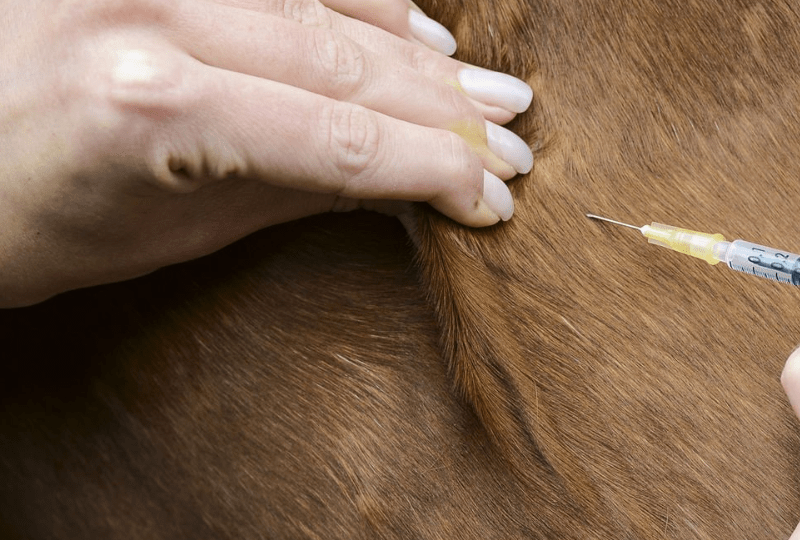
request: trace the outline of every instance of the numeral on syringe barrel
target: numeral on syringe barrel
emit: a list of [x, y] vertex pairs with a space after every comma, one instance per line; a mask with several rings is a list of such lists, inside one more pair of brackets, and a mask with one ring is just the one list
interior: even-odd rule
[[736, 249], [728, 263], [731, 268], [740, 271], [750, 273], [778, 281], [784, 281], [800, 287], [800, 255], [775, 251], [765, 246], [754, 244], [737, 239], [733, 244]]

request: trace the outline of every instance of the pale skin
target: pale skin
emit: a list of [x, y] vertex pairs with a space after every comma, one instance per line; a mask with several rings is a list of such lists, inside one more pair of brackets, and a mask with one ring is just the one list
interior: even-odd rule
[[533, 159], [525, 142], [497, 125], [506, 123], [530, 104], [530, 87], [510, 76], [477, 70], [450, 57], [456, 42], [406, 0], [73, 0], [0, 0], [0, 254], [0, 308], [33, 304], [67, 290], [131, 278], [171, 264], [206, 255], [260, 228], [327, 211], [374, 207], [394, 210], [380, 201], [424, 201], [456, 221], [471, 227], [489, 226], [511, 217], [514, 203], [503, 181], [530, 169]]
[[[781, 376], [781, 382], [786, 392], [791, 405], [796, 415], [800, 418], [800, 348], [797, 348], [790, 356], [785, 366]], [[791, 535], [790, 540], [800, 540], [800, 523]]]

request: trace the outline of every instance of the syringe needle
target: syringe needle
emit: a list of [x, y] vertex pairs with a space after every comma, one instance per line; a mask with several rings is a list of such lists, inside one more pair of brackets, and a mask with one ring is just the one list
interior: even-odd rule
[[618, 221], [592, 214], [586, 214], [587, 218], [593, 219], [600, 220], [612, 223], [618, 225], [634, 229], [641, 231], [641, 227], [639, 227]]
[[[704, 260], [710, 264], [717, 264], [721, 259], [715, 255], [714, 247], [720, 242], [725, 242], [725, 238], [720, 234], [711, 234], [688, 230], [653, 222], [649, 225], [638, 227], [625, 223], [592, 214], [586, 214], [588, 218], [600, 220], [637, 230], [647, 238], [649, 242], [660, 246]], [[720, 244], [720, 250], [724, 247]]]

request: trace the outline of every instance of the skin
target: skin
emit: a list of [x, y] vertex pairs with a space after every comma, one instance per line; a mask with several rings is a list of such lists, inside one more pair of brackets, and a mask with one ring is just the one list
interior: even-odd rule
[[[796, 415], [800, 418], [800, 348], [797, 348], [790, 356], [785, 366], [781, 376], [781, 382], [786, 392], [792, 407]], [[790, 540], [800, 540], [800, 523], [791, 535]]]
[[489, 226], [499, 219], [482, 200], [484, 169], [505, 180], [515, 171], [486, 147], [485, 120], [506, 124], [515, 113], [470, 99], [453, 83], [463, 64], [421, 45], [409, 30], [408, 9], [418, 9], [405, 0], [330, 0], [324, 4], [309, 0], [0, 0], [0, 158], [0, 251], [0, 307], [26, 306], [70, 289], [131, 278], [214, 251], [260, 228], [318, 213], [363, 207], [396, 211], [394, 205], [372, 201], [426, 201], [451, 218], [469, 226]]

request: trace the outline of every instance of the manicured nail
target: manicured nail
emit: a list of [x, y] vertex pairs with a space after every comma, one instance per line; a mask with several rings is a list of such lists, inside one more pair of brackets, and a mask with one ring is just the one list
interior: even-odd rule
[[528, 173], [532, 169], [534, 157], [530, 148], [523, 140], [514, 133], [507, 129], [489, 121], [486, 121], [486, 129], [488, 146], [492, 152], [515, 169], [517, 173], [524, 174]]
[[514, 203], [510, 192], [504, 182], [490, 172], [484, 170], [483, 199], [487, 206], [504, 221], [508, 221], [512, 216], [514, 212]]
[[414, 9], [409, 9], [409, 24], [410, 30], [414, 37], [430, 48], [443, 54], [450, 56], [455, 53], [457, 46], [455, 39], [451, 33], [441, 24], [431, 19], [422, 13]]
[[459, 71], [458, 76], [459, 83], [468, 96], [483, 103], [500, 107], [512, 112], [519, 113], [524, 112], [530, 105], [533, 95], [532, 89], [525, 82], [512, 76], [506, 74], [485, 70], [470, 68], [466, 68]]

